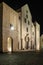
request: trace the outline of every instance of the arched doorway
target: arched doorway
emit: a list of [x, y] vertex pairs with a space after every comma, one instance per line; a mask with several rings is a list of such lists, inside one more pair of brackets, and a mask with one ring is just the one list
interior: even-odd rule
[[8, 52], [12, 52], [13, 50], [13, 41], [12, 37], [8, 37], [7, 42], [7, 48]]
[[25, 42], [26, 44], [25, 45], [26, 49], [29, 49], [29, 34], [26, 34], [25, 38]]

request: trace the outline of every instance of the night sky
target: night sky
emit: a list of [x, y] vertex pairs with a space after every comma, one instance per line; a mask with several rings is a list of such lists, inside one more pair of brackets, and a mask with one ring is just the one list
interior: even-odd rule
[[[16, 10], [20, 8], [22, 6], [27, 3], [29, 6], [32, 16], [33, 22], [36, 21], [39, 23], [41, 28], [40, 27], [40, 32], [42, 35], [43, 31], [43, 4], [42, 0], [4, 0], [4, 2], [5, 2], [11, 7]], [[1, 1], [3, 0], [0, 0]]]

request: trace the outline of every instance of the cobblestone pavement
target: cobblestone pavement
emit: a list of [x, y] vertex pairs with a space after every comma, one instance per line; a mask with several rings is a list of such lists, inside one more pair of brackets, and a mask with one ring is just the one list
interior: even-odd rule
[[43, 53], [38, 53], [40, 52], [36, 53], [38, 52], [16, 52], [14, 53], [0, 53], [0, 65], [43, 65]]

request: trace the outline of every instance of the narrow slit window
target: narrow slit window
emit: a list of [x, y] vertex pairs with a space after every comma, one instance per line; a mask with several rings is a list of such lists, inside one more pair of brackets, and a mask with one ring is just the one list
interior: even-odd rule
[[26, 13], [26, 18], [28, 18], [28, 15]]
[[26, 18], [24, 18], [24, 22], [26, 23]]
[[28, 20], [28, 24], [29, 26], [29, 22]]
[[26, 29], [27, 33], [28, 31], [28, 26]]

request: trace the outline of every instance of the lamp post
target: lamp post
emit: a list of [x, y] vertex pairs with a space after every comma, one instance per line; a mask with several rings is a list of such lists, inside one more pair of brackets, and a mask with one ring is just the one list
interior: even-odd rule
[[10, 25], [10, 29], [13, 30], [14, 30], [14, 27], [11, 23]]

